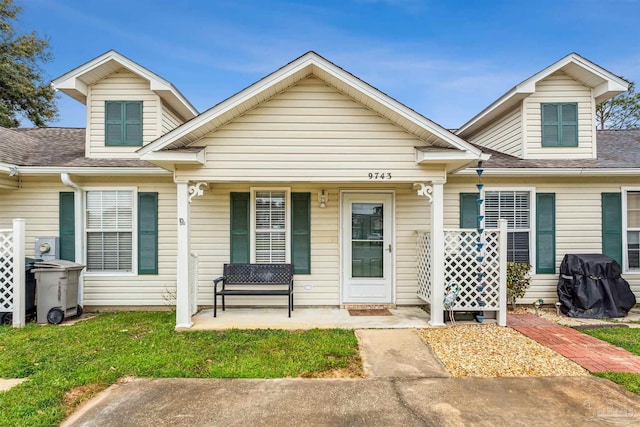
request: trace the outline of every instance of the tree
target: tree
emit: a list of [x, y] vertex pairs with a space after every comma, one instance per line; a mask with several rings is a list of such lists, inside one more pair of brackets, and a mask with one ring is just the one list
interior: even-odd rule
[[635, 93], [635, 84], [631, 81], [628, 91], [607, 100], [601, 103], [596, 106], [596, 119], [598, 129], [613, 129], [617, 130], [622, 129], [634, 129], [640, 127], [640, 93]]
[[57, 116], [57, 107], [55, 101], [55, 90], [44, 77], [40, 64], [50, 61], [52, 57], [49, 51], [49, 39], [38, 37], [35, 31], [27, 34], [18, 34], [14, 26], [17, 21], [17, 17], [22, 11], [22, 7], [15, 5], [13, 0], [0, 0], [0, 126], [9, 127], [19, 127], [21, 118], [26, 118], [36, 126], [43, 126]]

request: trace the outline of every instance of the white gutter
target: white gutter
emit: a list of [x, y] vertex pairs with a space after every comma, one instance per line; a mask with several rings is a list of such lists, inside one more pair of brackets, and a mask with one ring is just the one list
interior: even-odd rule
[[[82, 187], [73, 181], [68, 173], [61, 173], [61, 180], [63, 184], [74, 189], [74, 213], [75, 245], [75, 262], [86, 265], [85, 259], [84, 240], [84, 208], [85, 192]], [[78, 304], [83, 305], [84, 296], [83, 289], [84, 270], [82, 270], [78, 280]]]
[[30, 166], [26, 167], [20, 167], [19, 170], [21, 174], [32, 174], [30, 175], [41, 174], [47, 175], [56, 174], [96, 175], [170, 175], [172, 172], [156, 167], [131, 168], [123, 167], [47, 167]]
[[[640, 168], [488, 168], [484, 169], [483, 176], [530, 176], [534, 175], [543, 176], [640, 176]], [[458, 175], [476, 175], [475, 169], [466, 169], [455, 173]]]
[[75, 190], [78, 191], [82, 191], [82, 188], [77, 184], [71, 180], [69, 173], [61, 173], [61, 179], [63, 183], [67, 186], [71, 187]]

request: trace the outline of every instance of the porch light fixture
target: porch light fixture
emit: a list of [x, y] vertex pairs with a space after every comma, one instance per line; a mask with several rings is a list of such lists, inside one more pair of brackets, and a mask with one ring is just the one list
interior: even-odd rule
[[322, 190], [318, 192], [318, 196], [319, 206], [321, 208], [326, 208], [326, 202], [327, 204], [329, 198], [328, 196], [328, 192], [324, 189], [322, 189]]

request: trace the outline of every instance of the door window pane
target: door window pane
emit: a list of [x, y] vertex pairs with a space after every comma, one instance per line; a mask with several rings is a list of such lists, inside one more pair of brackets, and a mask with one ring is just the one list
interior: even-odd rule
[[352, 277], [383, 277], [383, 247], [384, 229], [383, 204], [379, 203], [352, 203], [352, 243], [351, 247], [352, 253]]

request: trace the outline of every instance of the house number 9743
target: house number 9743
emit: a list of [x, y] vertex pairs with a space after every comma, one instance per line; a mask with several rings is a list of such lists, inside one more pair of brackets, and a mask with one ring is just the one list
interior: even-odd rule
[[389, 172], [369, 172], [367, 177], [371, 180], [380, 180], [391, 179], [392, 177], [391, 173]]

